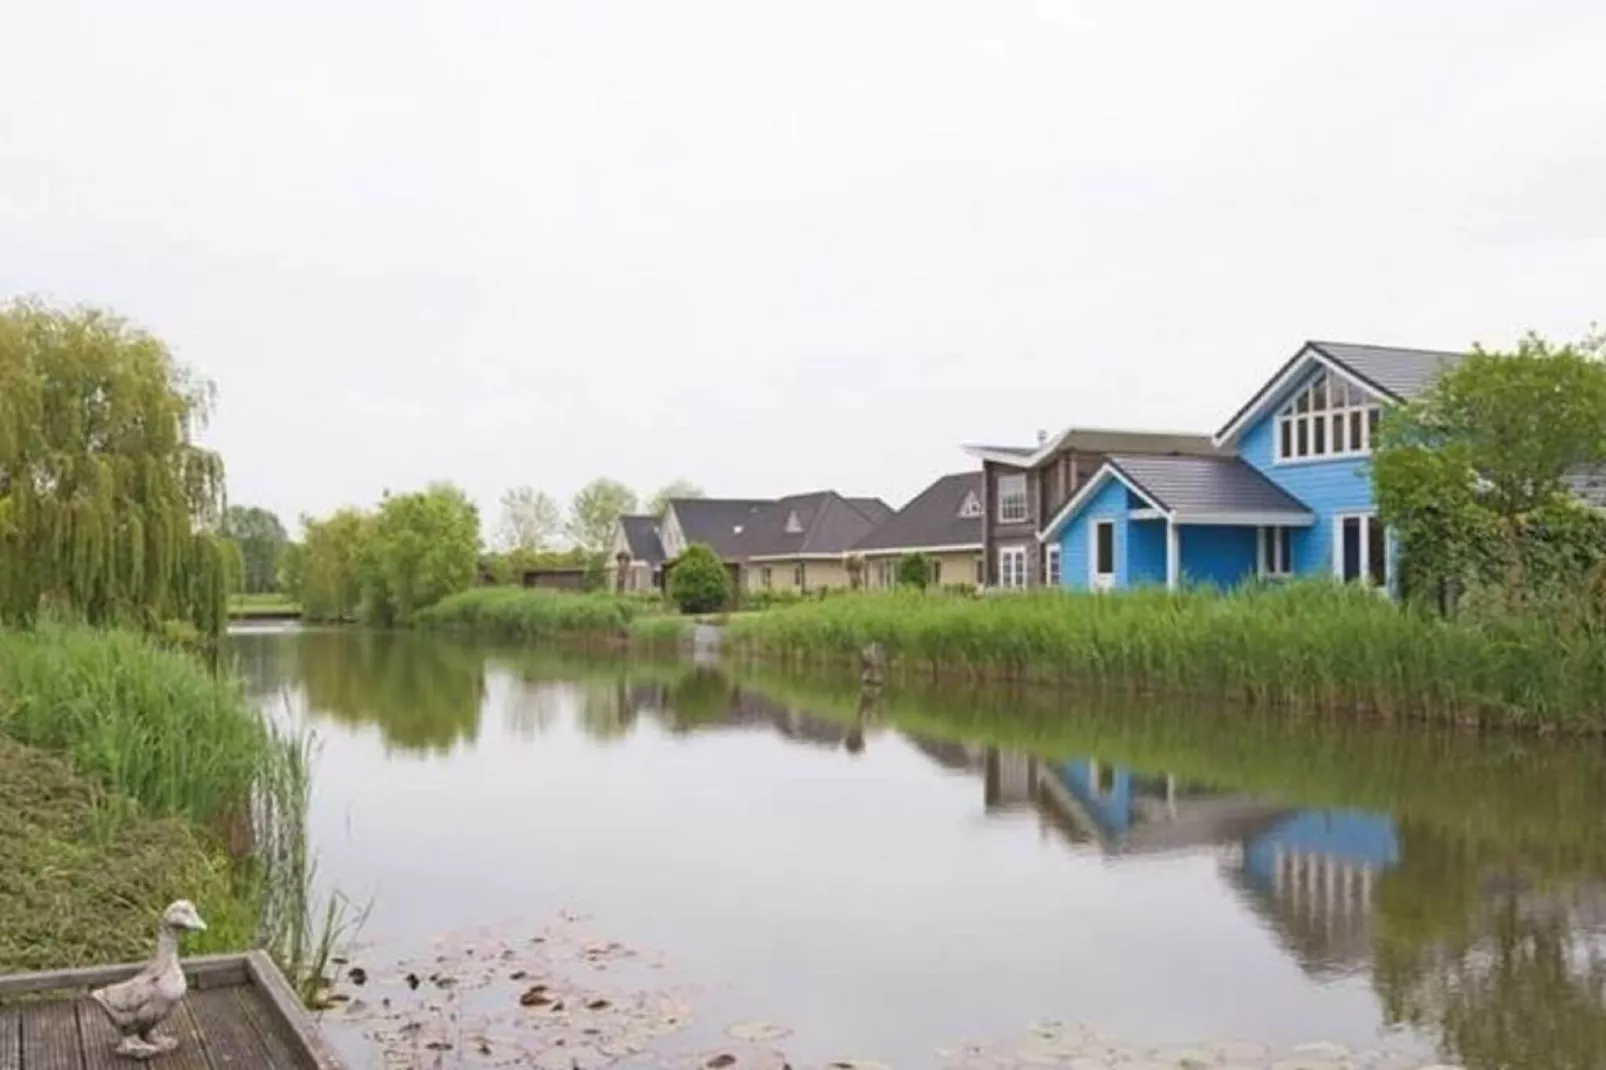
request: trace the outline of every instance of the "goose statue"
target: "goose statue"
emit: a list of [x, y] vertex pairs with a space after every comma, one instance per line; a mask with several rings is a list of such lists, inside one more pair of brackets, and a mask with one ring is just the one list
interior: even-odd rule
[[160, 918], [155, 956], [136, 974], [127, 980], [93, 991], [90, 996], [102, 1009], [122, 1037], [114, 1053], [132, 1059], [149, 1059], [173, 1050], [177, 1045], [176, 1038], [158, 1034], [154, 1030], [165, 1021], [186, 993], [187, 983], [179, 961], [178, 946], [180, 933], [204, 931], [206, 926], [189, 900], [179, 900], [170, 905]]

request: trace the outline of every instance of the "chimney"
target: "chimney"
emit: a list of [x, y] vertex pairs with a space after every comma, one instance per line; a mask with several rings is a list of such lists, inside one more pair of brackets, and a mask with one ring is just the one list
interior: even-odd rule
[[1048, 435], [1046, 430], [1039, 429], [1037, 432], [1037, 444], [1040, 446], [1046, 443]]

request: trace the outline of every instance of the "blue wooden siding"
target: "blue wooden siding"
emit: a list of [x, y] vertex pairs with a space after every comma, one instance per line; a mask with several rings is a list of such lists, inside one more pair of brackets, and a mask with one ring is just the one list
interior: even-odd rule
[[1247, 462], [1309, 507], [1317, 517], [1310, 528], [1295, 529], [1290, 540], [1295, 573], [1302, 575], [1332, 576], [1333, 570], [1334, 514], [1375, 510], [1368, 458], [1350, 458], [1314, 461], [1306, 460], [1280, 464], [1275, 462], [1277, 415], [1285, 400], [1303, 390], [1320, 371], [1313, 371], [1280, 396], [1259, 421], [1246, 427], [1237, 444], [1238, 454]]
[[1166, 522], [1162, 520], [1142, 520], [1130, 522], [1128, 584], [1132, 586], [1155, 585], [1164, 585], [1166, 578]]
[[[1184, 580], [1189, 583], [1214, 585], [1223, 589], [1230, 588], [1255, 577], [1257, 569], [1257, 529], [1250, 527], [1235, 527], [1211, 525], [1184, 525], [1179, 528], [1179, 559]], [[1164, 569], [1162, 556], [1161, 577], [1163, 583]]]
[[1091, 572], [1092, 542], [1095, 521], [1110, 520], [1114, 526], [1114, 548], [1115, 586], [1124, 588], [1128, 583], [1129, 511], [1135, 507], [1129, 488], [1118, 479], [1111, 478], [1082, 507], [1078, 513], [1060, 532], [1061, 560], [1061, 585], [1071, 589], [1088, 589]]

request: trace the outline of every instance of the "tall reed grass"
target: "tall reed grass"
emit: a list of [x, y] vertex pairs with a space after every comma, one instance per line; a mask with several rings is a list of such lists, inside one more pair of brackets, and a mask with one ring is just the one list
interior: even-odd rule
[[[158, 646], [137, 634], [46, 622], [31, 631], [0, 630], [0, 736], [67, 757], [76, 773], [100, 787], [94, 821], [100, 837], [111, 839], [148, 818], [172, 818], [188, 826], [228, 875], [232, 901], [207, 907], [214, 914], [225, 909], [253, 917], [256, 927], [248, 944], [273, 946], [287, 941], [287, 928], [300, 920], [274, 906], [299, 894], [287, 885], [304, 879], [304, 868], [292, 864], [305, 834], [307, 755], [305, 740], [276, 728], [250, 703], [233, 676], [212, 674], [194, 657]], [[216, 948], [220, 933], [202, 943]]]
[[881, 642], [897, 670], [940, 676], [1073, 683], [1137, 692], [1188, 695], [1252, 704], [1369, 711], [1376, 714], [1446, 720], [1556, 725], [1591, 730], [1606, 728], [1606, 642], [1592, 632], [1544, 620], [1505, 618], [1454, 622], [1412, 611], [1362, 590], [1315, 582], [1220, 593], [1140, 591], [1101, 595], [1048, 591], [978, 599], [899, 593], [824, 600], [730, 620], [726, 638], [737, 649], [794, 665], [855, 656], [867, 642]]
[[420, 627], [461, 630], [491, 638], [524, 641], [569, 637], [622, 635], [634, 620], [655, 610], [658, 604], [641, 598], [595, 593], [576, 593], [534, 590], [517, 587], [482, 587], [454, 594], [419, 612], [415, 620]]

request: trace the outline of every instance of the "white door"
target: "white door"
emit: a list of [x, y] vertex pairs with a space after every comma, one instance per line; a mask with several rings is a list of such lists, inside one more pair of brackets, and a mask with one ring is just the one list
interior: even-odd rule
[[1090, 533], [1091, 543], [1089, 557], [1091, 574], [1090, 585], [1094, 590], [1109, 590], [1114, 588], [1116, 579], [1114, 522], [1109, 520], [1100, 520], [1095, 522]]

